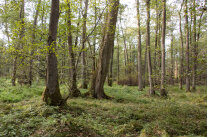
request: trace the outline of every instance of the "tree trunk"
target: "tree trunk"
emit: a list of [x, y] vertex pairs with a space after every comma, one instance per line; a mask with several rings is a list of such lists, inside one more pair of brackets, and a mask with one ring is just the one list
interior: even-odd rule
[[14, 59], [13, 66], [12, 79], [12, 86], [16, 86], [16, 79], [17, 65], [17, 54]]
[[34, 21], [33, 27], [32, 38], [32, 47], [30, 56], [31, 60], [30, 58], [29, 73], [29, 83], [30, 87], [32, 85], [33, 75], [33, 71], [32, 73], [33, 69], [33, 58], [35, 46], [33, 45], [35, 44], [36, 32], [37, 21], [39, 12], [40, 4], [41, 4], [41, 0], [39, 0], [38, 3], [35, 16]]
[[197, 73], [196, 69], [197, 63], [197, 52], [196, 41], [197, 43], [196, 38], [196, 11], [195, 6], [196, 8], [196, 4], [195, 0], [193, 2], [193, 12], [194, 16], [193, 19], [194, 17], [193, 26], [193, 70], [192, 85], [192, 90], [195, 91], [196, 89], [196, 81]]
[[120, 50], [119, 49], [120, 47], [118, 37], [117, 35], [117, 47], [118, 45], [117, 50], [117, 82], [119, 83], [120, 74], [120, 70], [119, 59], [120, 57], [119, 52]]
[[139, 90], [142, 90], [143, 88], [142, 73], [142, 69], [141, 54], [142, 56], [141, 51], [142, 53], [141, 44], [141, 37], [140, 22], [140, 15], [139, 6], [140, 8], [139, 0], [137, 0], [137, 11], [138, 25], [138, 59], [137, 57], [138, 61], [138, 82]]
[[59, 16], [59, 0], [52, 0], [51, 12], [50, 16], [49, 31], [48, 43], [47, 66], [47, 73], [46, 84], [46, 88], [44, 92], [43, 93], [43, 101], [46, 102], [47, 105], [52, 105], [57, 106], [62, 104], [62, 98], [60, 92], [59, 84], [58, 79], [57, 57], [56, 56], [56, 44], [57, 32]]
[[148, 68], [148, 74], [150, 87], [149, 92], [150, 95], [154, 95], [155, 94], [152, 78], [152, 69], [151, 60], [151, 56], [150, 41], [150, 0], [148, 0], [146, 1], [147, 9], [147, 31], [146, 42], [147, 52]]
[[85, 9], [83, 17], [83, 26], [82, 41], [82, 50], [83, 48], [82, 55], [82, 61], [83, 65], [82, 70], [82, 87], [83, 89], [87, 89], [88, 86], [87, 81], [87, 73], [86, 58], [85, 44], [86, 42], [86, 22], [87, 18], [88, 4], [88, 0], [85, 0]]
[[188, 6], [187, 5], [188, 1], [186, 0], [185, 1], [185, 9], [186, 7], [185, 12], [185, 17], [186, 25], [185, 23], [186, 33], [186, 92], [190, 92], [190, 75], [189, 60], [189, 34], [188, 19]]
[[[109, 7], [110, 5], [109, 16], [108, 21], [106, 29], [106, 33], [104, 39], [104, 40], [101, 46], [99, 58], [98, 67], [94, 76], [91, 82], [95, 85], [91, 85], [91, 89], [93, 94], [93, 97], [100, 99], [103, 98], [107, 98], [107, 97], [104, 92], [104, 85], [108, 71], [109, 67], [110, 59], [111, 59], [112, 51], [114, 44], [114, 40], [116, 28], [117, 17], [119, 4], [119, 0], [110, 0]], [[96, 82], [94, 83], [93, 82]]]
[[165, 53], [165, 37], [166, 33], [165, 35], [166, 31], [166, 0], [161, 1], [163, 2], [163, 15], [162, 30], [162, 39], [161, 48], [162, 56], [161, 71], [161, 90], [160, 92], [161, 96], [167, 96], [167, 93], [165, 89], [165, 71], [166, 73], [165, 64], [165, 56], [166, 58]]
[[184, 46], [183, 40], [182, 25], [181, 14], [182, 6], [181, 4], [181, 8], [179, 12], [179, 19], [180, 19], [179, 23], [180, 33], [181, 45], [180, 60], [180, 84], [179, 85], [180, 89], [183, 89], [183, 78], [184, 74], [183, 76], [184, 70], [184, 49], [183, 44]]
[[174, 51], [173, 38], [173, 33], [172, 31], [171, 45], [171, 52], [170, 50], [171, 54], [171, 63], [170, 76], [170, 84], [173, 85], [174, 85]]
[[113, 83], [113, 62], [114, 48], [114, 44], [113, 46], [112, 53], [110, 62], [110, 66], [108, 78], [108, 86], [112, 87]]
[[70, 78], [71, 76], [70, 81], [71, 82], [70, 89], [70, 95], [73, 97], [78, 97], [80, 94], [80, 92], [77, 87], [76, 71], [75, 62], [75, 58], [73, 50], [72, 39], [72, 32], [71, 17], [72, 17], [71, 12], [70, 2], [68, 2], [68, 37], [69, 53], [70, 58], [69, 61], [70, 66], [71, 64], [70, 69]]

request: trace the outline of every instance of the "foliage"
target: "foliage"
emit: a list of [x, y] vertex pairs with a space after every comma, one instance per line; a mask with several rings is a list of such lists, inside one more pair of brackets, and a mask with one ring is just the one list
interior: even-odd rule
[[[43, 83], [36, 84], [27, 90], [25, 86], [10, 87], [9, 81], [5, 79], [1, 79], [1, 87], [0, 108], [0, 136], [70, 136], [140, 136], [185, 136], [207, 136], [207, 104], [206, 87], [199, 87], [196, 93], [186, 93], [174, 86], [167, 87], [169, 94], [169, 98], [167, 99], [160, 98], [159, 96], [153, 98], [147, 95], [147, 88], [143, 91], [138, 91], [137, 87], [120, 86], [116, 85], [113, 87], [105, 87], [106, 94], [112, 97], [112, 100], [96, 100], [89, 98], [85, 98], [69, 99], [67, 103], [69, 105], [62, 107], [53, 107], [47, 106], [40, 101], [40, 96], [43, 89]], [[64, 91], [68, 88], [62, 86], [60, 90]], [[2, 98], [2, 93], [8, 95], [3, 97]], [[83, 90], [80, 92], [84, 93], [87, 91]]]

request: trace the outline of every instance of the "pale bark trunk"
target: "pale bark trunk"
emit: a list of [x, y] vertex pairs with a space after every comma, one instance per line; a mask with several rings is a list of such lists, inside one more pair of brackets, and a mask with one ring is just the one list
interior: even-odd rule
[[147, 52], [148, 68], [148, 74], [150, 87], [149, 92], [150, 95], [154, 95], [155, 94], [152, 78], [152, 71], [151, 56], [150, 41], [150, 0], [148, 0], [146, 1], [147, 9], [147, 31], [146, 42]]
[[87, 18], [88, 4], [88, 0], [85, 0], [85, 8], [83, 18], [83, 26], [82, 41], [82, 47], [83, 51], [82, 52], [82, 64], [83, 62], [82, 66], [83, 64], [82, 71], [82, 87], [83, 89], [87, 89], [88, 86], [87, 81], [87, 73], [86, 58], [85, 44], [86, 42], [86, 22]]
[[45, 91], [43, 93], [43, 101], [48, 105], [52, 105], [57, 106], [62, 104], [62, 97], [60, 93], [60, 91], [58, 79], [57, 57], [56, 56], [56, 44], [57, 32], [59, 16], [59, 0], [52, 0], [51, 12], [50, 17], [49, 30], [48, 45], [47, 64], [47, 72], [46, 87]]
[[[174, 45], [173, 45], [173, 34], [172, 34], [172, 38], [171, 38], [171, 70], [170, 70], [170, 82], [169, 83], [171, 83], [172, 85], [174, 85]], [[173, 32], [172, 32], [173, 33]]]
[[139, 0], [137, 0], [137, 11], [138, 25], [138, 82], [139, 90], [142, 90], [143, 88], [142, 73], [142, 69], [141, 54], [142, 56], [141, 51], [142, 53], [141, 44], [141, 37], [140, 22], [140, 11], [138, 10], [140, 10], [139, 6], [140, 8]]

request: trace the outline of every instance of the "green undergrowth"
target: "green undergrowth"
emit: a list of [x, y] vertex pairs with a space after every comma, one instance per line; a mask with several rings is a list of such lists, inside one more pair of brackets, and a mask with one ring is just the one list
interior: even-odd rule
[[[106, 86], [105, 88], [106, 94], [113, 98], [110, 100], [100, 100], [89, 98], [78, 98], [68, 99], [67, 106], [61, 107], [56, 107], [46, 106], [41, 100], [41, 94], [44, 89], [44, 83], [36, 83], [31, 87], [22, 86], [12, 87], [6, 79], [0, 83], [5, 85], [0, 87], [0, 136], [40, 136], [38, 137], [47, 136], [55, 137], [68, 136], [118, 136], [142, 136], [140, 137], [181, 136], [191, 137], [200, 136], [207, 137], [207, 92], [206, 87], [198, 87], [197, 91], [192, 93], [187, 93], [179, 89], [175, 86], [171, 86], [167, 87], [169, 97], [166, 99], [159, 97], [159, 93], [154, 97], [148, 96], [147, 91], [148, 90], [138, 91], [137, 87], [117, 86], [110, 87]], [[61, 90], [63, 94], [66, 94], [67, 87], [61, 86]], [[82, 94], [88, 90], [81, 90]]]

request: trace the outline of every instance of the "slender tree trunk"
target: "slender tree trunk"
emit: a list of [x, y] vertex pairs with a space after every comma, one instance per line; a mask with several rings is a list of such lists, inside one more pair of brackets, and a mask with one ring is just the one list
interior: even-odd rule
[[143, 73], [144, 76], [142, 77], [144, 77], [143, 82], [143, 88], [145, 88], [146, 84], [146, 79], [147, 65], [147, 45], [145, 48], [145, 56], [144, 60], [145, 60], [144, 64]]
[[183, 39], [182, 24], [181, 13], [182, 9], [182, 5], [181, 4], [181, 8], [179, 12], [179, 22], [180, 36], [181, 44], [180, 59], [180, 81], [179, 79], [180, 83], [179, 85], [180, 89], [183, 89], [183, 82], [184, 76], [183, 78], [184, 74], [183, 76], [184, 70], [184, 48], [183, 44], [184, 46]]
[[196, 89], [196, 82], [197, 72], [196, 68], [197, 64], [197, 55], [196, 51], [197, 53], [196, 41], [197, 43], [196, 38], [196, 11], [195, 6], [196, 8], [196, 4], [195, 0], [193, 2], [193, 9], [194, 13], [193, 11], [194, 16], [193, 19], [194, 17], [193, 26], [193, 70], [192, 85], [192, 90], [195, 91]]
[[[94, 35], [93, 48], [93, 69], [92, 67], [93, 71], [94, 72], [95, 72], [96, 66], [96, 30], [94, 30]], [[94, 20], [94, 24], [96, 24], [97, 18], [97, 5], [96, 0], [95, 1], [94, 3], [95, 5], [94, 9], [95, 7], [95, 15]]]
[[147, 33], [146, 40], [147, 52], [148, 68], [149, 83], [150, 85], [149, 93], [150, 95], [154, 95], [155, 94], [152, 78], [152, 71], [151, 56], [150, 41], [150, 0], [148, 0], [146, 1], [147, 9]]
[[139, 90], [142, 90], [143, 89], [143, 85], [142, 76], [143, 78], [142, 73], [142, 64], [141, 59], [142, 61], [141, 57], [142, 53], [141, 55], [142, 51], [141, 46], [141, 37], [140, 22], [140, 13], [139, 8], [140, 10], [139, 6], [140, 8], [139, 0], [137, 0], [137, 11], [138, 25], [138, 82]]
[[83, 26], [82, 41], [82, 49], [85, 51], [82, 51], [82, 61], [83, 65], [82, 72], [82, 87], [83, 89], [87, 89], [88, 86], [87, 81], [87, 73], [86, 58], [85, 44], [86, 42], [86, 22], [87, 18], [88, 4], [88, 0], [85, 0], [85, 9], [83, 17]]
[[158, 48], [157, 50], [158, 42], [158, 34], [159, 24], [159, 20], [158, 5], [158, 0], [156, 0], [156, 22], [155, 37], [155, 44], [154, 59], [154, 68], [153, 66], [154, 70], [155, 74], [154, 73], [155, 77], [154, 75], [154, 82], [156, 86], [158, 84], [157, 80], [158, 82], [158, 75], [159, 77], [158, 72], [157, 66], [158, 66], [157, 60], [157, 56]]
[[108, 71], [109, 67], [110, 59], [111, 59], [112, 51], [114, 44], [114, 40], [116, 28], [117, 16], [118, 14], [119, 0], [109, 0], [110, 8], [109, 12], [109, 16], [105, 35], [104, 40], [101, 47], [100, 52], [99, 58], [98, 67], [92, 81], [95, 82], [94, 85], [91, 85], [91, 89], [93, 94], [93, 97], [100, 99], [103, 98], [109, 98], [105, 95], [104, 90], [104, 85]]
[[163, 2], [163, 15], [162, 30], [162, 39], [161, 48], [162, 56], [161, 71], [161, 93], [160, 91], [161, 96], [167, 96], [167, 93], [165, 89], [165, 75], [166, 71], [165, 66], [165, 56], [166, 58], [165, 53], [165, 37], [166, 33], [165, 35], [166, 31], [166, 0], [161, 1]]
[[70, 89], [70, 95], [73, 97], [78, 97], [80, 94], [80, 92], [77, 87], [76, 71], [75, 62], [75, 56], [73, 51], [72, 38], [72, 32], [71, 17], [72, 17], [71, 12], [70, 2], [68, 2], [68, 37], [69, 53], [70, 58], [69, 61], [70, 66], [71, 64], [70, 69], [70, 78], [71, 76], [70, 81], [71, 82]]
[[77, 25], [76, 29], [77, 27], [76, 32], [75, 43], [75, 47], [77, 47], [78, 43], [79, 33], [79, 29], [81, 17], [82, 4], [82, 0], [80, 0], [80, 6], [79, 10], [78, 21]]
[[189, 34], [188, 19], [188, 6], [187, 5], [188, 1], [186, 0], [185, 1], [185, 9], [186, 7], [185, 12], [185, 17], [186, 25], [185, 23], [186, 33], [186, 92], [189, 92], [190, 90], [190, 75], [189, 60]]
[[35, 16], [33, 25], [32, 40], [32, 47], [30, 56], [31, 60], [30, 58], [29, 74], [29, 84], [31, 87], [33, 78], [33, 71], [32, 73], [33, 69], [33, 57], [34, 53], [35, 49], [34, 51], [35, 48], [34, 43], [35, 45], [36, 31], [37, 21], [39, 12], [40, 4], [41, 4], [41, 0], [39, 0], [38, 3]]
[[47, 64], [47, 72], [46, 87], [45, 91], [43, 93], [43, 101], [46, 102], [47, 105], [53, 105], [55, 106], [62, 105], [62, 98], [60, 92], [59, 84], [58, 79], [57, 57], [56, 56], [56, 44], [57, 32], [59, 16], [59, 0], [52, 0], [51, 12], [50, 17], [49, 30], [48, 45]]
[[12, 86], [16, 86], [16, 79], [17, 65], [17, 54], [14, 59], [13, 66], [12, 79]]
[[174, 84], [174, 51], [173, 38], [173, 33], [172, 31], [171, 45], [171, 64], [170, 77], [170, 82], [173, 86]]
[[120, 50], [119, 49], [120, 47], [118, 37], [117, 35], [117, 47], [118, 45], [117, 50], [117, 81], [119, 84], [120, 72], [120, 66], [119, 63], [120, 65], [119, 60], [120, 57], [119, 52]]

